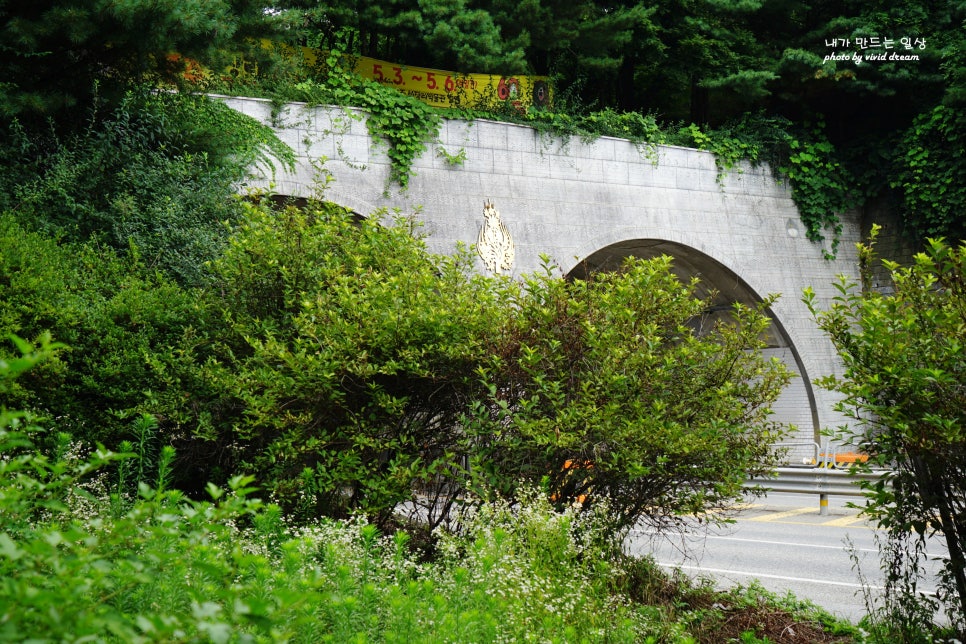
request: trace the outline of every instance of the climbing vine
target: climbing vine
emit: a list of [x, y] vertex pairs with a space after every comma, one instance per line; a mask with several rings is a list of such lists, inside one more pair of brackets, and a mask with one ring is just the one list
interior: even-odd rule
[[644, 157], [656, 160], [656, 145], [679, 145], [709, 151], [715, 155], [719, 184], [726, 173], [735, 169], [742, 160], [753, 164], [768, 163], [779, 180], [788, 180], [808, 239], [816, 243], [828, 240], [828, 249], [824, 251], [826, 258], [834, 259], [842, 232], [841, 214], [860, 205], [865, 194], [859, 187], [859, 182], [838, 159], [837, 151], [825, 135], [822, 124], [803, 129], [782, 118], [759, 115], [748, 115], [715, 129], [703, 128], [695, 124], [659, 124], [654, 116], [637, 113], [618, 113], [610, 109], [576, 117], [565, 114], [532, 111], [525, 116], [526, 123], [545, 133], [577, 135], [586, 140], [602, 136], [614, 136], [634, 141]]
[[437, 113], [424, 104], [387, 87], [374, 83], [365, 83], [362, 94], [363, 105], [369, 112], [367, 126], [372, 135], [388, 143], [387, 154], [391, 163], [390, 182], [396, 182], [405, 190], [412, 174], [412, 163], [427, 149], [427, 143], [437, 137], [441, 121]]
[[841, 214], [860, 205], [865, 194], [859, 187], [859, 180], [851, 174], [839, 160], [837, 151], [825, 135], [822, 123], [806, 128], [795, 127], [786, 119], [756, 115], [747, 116], [714, 130], [702, 129], [693, 124], [679, 129], [677, 143], [713, 152], [720, 177], [744, 159], [754, 164], [768, 163], [778, 179], [788, 181], [808, 239], [816, 243], [828, 241], [829, 247], [823, 252], [828, 260], [836, 256], [842, 230]]
[[[573, 135], [587, 141], [606, 135], [628, 140], [635, 144], [643, 157], [657, 164], [657, 145], [679, 145], [709, 151], [715, 156], [719, 182], [743, 160], [753, 165], [768, 162], [780, 180], [788, 180], [809, 240], [820, 243], [828, 239], [827, 257], [834, 258], [842, 229], [840, 214], [859, 205], [862, 192], [856, 189], [857, 181], [844, 167], [820, 125], [805, 130], [782, 118], [748, 114], [736, 121], [711, 130], [694, 124], [661, 124], [654, 115], [606, 109], [586, 114], [575, 108], [520, 110], [508, 103], [490, 114], [472, 110], [439, 110], [384, 85], [364, 79], [348, 70], [340, 53], [333, 50], [321, 71], [289, 82], [276, 80], [265, 92], [277, 101], [298, 101], [356, 107], [365, 110], [368, 130], [375, 140], [384, 142], [390, 163], [389, 187], [394, 184], [405, 190], [412, 175], [413, 163], [437, 137], [443, 118], [473, 119], [487, 117], [527, 125], [551, 140]], [[436, 153], [454, 166], [465, 160], [465, 150], [450, 153], [437, 147]], [[895, 180], [912, 184], [908, 174]], [[909, 157], [915, 155], [910, 145]]]
[[341, 54], [333, 50], [326, 60], [325, 73], [293, 83], [279, 83], [269, 90], [272, 98], [277, 102], [302, 101], [312, 105], [330, 104], [363, 109], [366, 113], [366, 125], [373, 139], [384, 143], [390, 163], [389, 185], [396, 184], [405, 191], [412, 175], [413, 162], [426, 150], [429, 143], [437, 138], [441, 122], [441, 115], [437, 110], [390, 87], [366, 80], [346, 69]]
[[911, 229], [921, 237], [947, 237], [951, 239], [966, 239], [966, 221], [962, 218], [966, 207], [966, 171], [962, 162], [948, 151], [966, 149], [966, 117], [961, 112], [946, 106], [939, 106], [921, 115], [915, 120], [900, 142], [893, 166], [890, 186], [901, 191], [901, 207], [905, 220]]
[[820, 133], [816, 133], [814, 138], [802, 140], [789, 137], [787, 143], [789, 152], [786, 164], [776, 169], [789, 179], [792, 189], [792, 196], [798, 208], [800, 217], [806, 229], [806, 237], [813, 242], [822, 242], [825, 238], [824, 231], [831, 231], [830, 251], [825, 251], [827, 258], [834, 258], [839, 244], [842, 226], [839, 214], [855, 205], [850, 198], [850, 186], [854, 183], [845, 168], [835, 159], [833, 145]]

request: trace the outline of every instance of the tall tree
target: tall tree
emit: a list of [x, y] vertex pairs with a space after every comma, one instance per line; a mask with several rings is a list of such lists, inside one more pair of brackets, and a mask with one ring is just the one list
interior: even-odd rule
[[644, 56], [635, 71], [635, 79], [645, 88], [640, 107], [657, 110], [667, 118], [686, 120], [700, 124], [719, 123], [761, 101], [769, 93], [765, 86], [776, 77], [766, 40], [752, 30], [750, 20], [762, 7], [762, 1], [724, 2], [717, 0], [661, 0], [654, 20], [658, 26], [657, 37], [663, 45], [656, 60]]
[[522, 2], [507, 0], [489, 0], [484, 4], [505, 37], [526, 40], [526, 58], [532, 73], [554, 75], [561, 84], [581, 87], [584, 102], [601, 106], [612, 106], [618, 97], [616, 91], [618, 74], [629, 50], [639, 46], [635, 40], [646, 37], [651, 29], [650, 15], [653, 11], [645, 3], [633, 0], [606, 2], [598, 0], [526, 0]]
[[869, 465], [892, 470], [889, 478], [868, 486], [866, 512], [877, 521], [889, 538], [883, 553], [889, 616], [905, 637], [921, 633], [922, 620], [930, 620], [939, 603], [916, 593], [928, 536], [938, 535], [949, 551], [941, 578], [943, 591], [938, 595], [961, 639], [966, 632], [966, 396], [966, 249], [966, 245], [952, 246], [933, 240], [911, 267], [903, 268], [892, 262], [884, 262], [891, 275], [892, 294], [885, 295], [871, 289], [872, 245], [859, 245], [864, 281], [861, 288], [842, 279], [837, 286], [842, 294], [828, 310], [818, 311], [811, 291], [805, 296], [822, 329], [830, 336], [845, 364], [843, 377], [825, 377], [820, 383], [845, 395], [838, 408], [854, 419], [854, 425], [842, 428], [840, 438], [870, 456]]
[[174, 82], [178, 80], [181, 64], [169, 60], [168, 55], [175, 52], [205, 61], [213, 59], [244, 35], [255, 34], [266, 25], [260, 0], [38, 0], [30, 2], [0, 1], [0, 113], [7, 117], [52, 116], [89, 104], [95, 98], [113, 100], [119, 98], [133, 83], [143, 80]]
[[316, 0], [283, 0], [279, 5], [283, 10], [279, 16], [280, 21], [290, 26], [289, 37], [301, 44], [326, 48], [345, 48], [348, 52], [406, 64], [455, 70], [464, 72], [519, 73], [527, 70], [523, 47], [526, 38], [507, 38], [485, 8], [474, 7], [470, 0], [392, 0], [376, 3], [343, 0], [321, 3]]

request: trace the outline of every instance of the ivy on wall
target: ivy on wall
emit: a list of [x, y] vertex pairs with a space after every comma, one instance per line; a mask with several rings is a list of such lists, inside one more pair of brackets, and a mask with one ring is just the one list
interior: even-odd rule
[[[818, 243], [828, 240], [827, 258], [835, 257], [842, 229], [840, 214], [861, 205], [862, 192], [857, 187], [858, 182], [837, 159], [836, 151], [819, 125], [804, 130], [781, 118], [752, 114], [713, 130], [693, 124], [661, 124], [654, 115], [606, 109], [589, 113], [567, 112], [565, 96], [559, 102], [565, 107], [552, 110], [531, 108], [523, 112], [508, 102], [494, 113], [433, 108], [388, 86], [366, 80], [341, 66], [341, 53], [332, 51], [322, 74], [293, 81], [275, 79], [270, 87], [246, 85], [244, 91], [266, 93], [278, 102], [303, 101], [312, 104], [331, 104], [364, 109], [369, 134], [385, 144], [391, 167], [387, 191], [394, 184], [405, 190], [412, 175], [413, 162], [436, 140], [443, 117], [470, 120], [485, 117], [524, 124], [551, 138], [575, 136], [587, 141], [603, 136], [622, 138], [635, 143], [644, 158], [657, 163], [657, 145], [679, 145], [713, 152], [720, 178], [743, 162], [770, 164], [779, 180], [788, 180], [809, 240]], [[446, 155], [458, 163], [463, 157], [459, 152]], [[227, 88], [230, 94], [241, 88]]]
[[957, 150], [961, 155], [966, 147], [966, 116], [959, 110], [941, 105], [916, 118], [900, 143], [891, 174], [890, 187], [900, 190], [902, 197], [901, 209], [907, 224], [920, 238], [943, 236], [958, 239], [966, 239], [966, 220], [962, 217], [966, 209], [966, 168], [958, 157], [948, 151]]
[[810, 137], [801, 139], [789, 137], [787, 143], [789, 153], [785, 164], [777, 167], [778, 172], [789, 179], [792, 189], [792, 196], [799, 211], [800, 218], [805, 226], [807, 238], [814, 242], [823, 242], [826, 231], [831, 231], [830, 250], [824, 251], [828, 259], [834, 259], [839, 244], [842, 227], [840, 214], [860, 204], [855, 180], [835, 158], [835, 149], [819, 128], [812, 132]]
[[385, 144], [390, 163], [389, 185], [397, 185], [405, 191], [412, 175], [412, 164], [427, 148], [428, 144], [437, 138], [441, 122], [441, 116], [439, 111], [388, 86], [365, 80], [342, 66], [340, 52], [332, 51], [327, 60], [326, 73], [315, 78], [302, 79], [294, 83], [280, 83], [264, 89], [276, 102], [301, 101], [314, 105], [329, 104], [360, 108], [366, 112], [366, 124], [372, 138]]

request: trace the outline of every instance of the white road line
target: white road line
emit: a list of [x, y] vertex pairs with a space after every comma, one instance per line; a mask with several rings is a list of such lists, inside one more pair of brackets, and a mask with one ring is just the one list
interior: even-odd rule
[[762, 579], [774, 579], [776, 580], [848, 587], [860, 589], [865, 588], [876, 590], [883, 590], [884, 588], [880, 586], [866, 585], [849, 582], [843, 582], [820, 579], [802, 578], [778, 575], [711, 568], [662, 562], [657, 565], [664, 567], [674, 569], [685, 569], [699, 572], [703, 572], [719, 574], [737, 575]]
[[[832, 545], [814, 544], [779, 541], [764, 540], [722, 536], [708, 535], [707, 539], [715, 539], [753, 543], [757, 543], [775, 545], [785, 545], [795, 547], [801, 547], [825, 549], [840, 550], [849, 550], [844, 544], [840, 545]], [[856, 551], [861, 552], [866, 552], [877, 553], [879, 550], [872, 548], [857, 548]]]
[[[690, 539], [711, 539], [763, 544], [822, 549], [841, 550], [850, 550], [845, 544], [837, 545], [814, 544], [746, 538], [724, 536], [720, 535], [696, 535], [677, 532], [664, 534], [654, 531], [637, 531], [638, 535], [648, 534], [652, 536], [657, 535], [665, 536], [667, 541], [673, 545], [672, 537], [686, 537]], [[948, 555], [927, 552], [923, 554], [927, 560], [944, 561], [948, 558]], [[855, 551], [859, 552], [878, 553], [878, 548], [856, 548]]]
[[[725, 540], [749, 543], [756, 543], [774, 545], [784, 545], [788, 546], [838, 550], [846, 550], [847, 548], [844, 544], [836, 545], [814, 544], [767, 540], [752, 538], [744, 538], [710, 534], [700, 535], [677, 532], [673, 533], [662, 533], [658, 531], [637, 531], [636, 535], [659, 535], [664, 537], [673, 544], [672, 538], [679, 537], [694, 540], [708, 539]], [[858, 548], [857, 551], [877, 553], [879, 550], [872, 548]]]

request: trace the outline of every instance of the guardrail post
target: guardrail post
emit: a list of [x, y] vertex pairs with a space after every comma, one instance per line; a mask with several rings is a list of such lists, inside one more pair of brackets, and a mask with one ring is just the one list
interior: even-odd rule
[[782, 493], [795, 493], [818, 494], [820, 498], [820, 515], [825, 516], [829, 514], [828, 501], [829, 495], [856, 496], [865, 495], [859, 482], [875, 482], [889, 477], [890, 473], [884, 470], [877, 470], [865, 472], [852, 472], [820, 467], [780, 467], [775, 470], [775, 477], [752, 479], [746, 482], [744, 486]]

